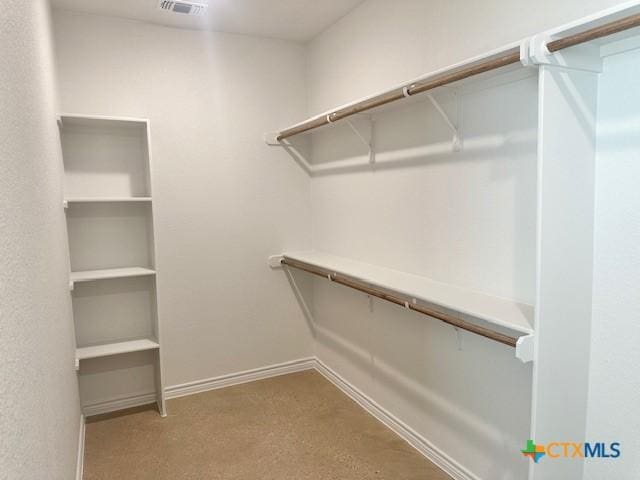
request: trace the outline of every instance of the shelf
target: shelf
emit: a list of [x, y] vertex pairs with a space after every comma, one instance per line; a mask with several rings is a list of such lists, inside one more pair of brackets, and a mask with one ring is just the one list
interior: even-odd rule
[[282, 256], [353, 278], [379, 288], [398, 293], [469, 316], [518, 333], [528, 335], [533, 333], [533, 322], [534, 310], [533, 306], [434, 281], [428, 278], [391, 269], [376, 266], [316, 251], [288, 252]]
[[65, 199], [66, 204], [81, 203], [126, 203], [133, 202], [131, 203], [144, 202], [152, 202], [152, 197], [75, 197]]
[[115, 343], [111, 343], [84, 347], [76, 349], [76, 357], [77, 361], [134, 352], [159, 349], [160, 345], [156, 341], [148, 339], [140, 339], [136, 340], [133, 340]]
[[70, 276], [70, 280], [72, 283], [81, 282], [87, 282], [99, 280], [146, 276], [150, 276], [155, 275], [155, 271], [150, 269], [138, 267], [131, 267], [127, 268], [121, 268], [98, 270], [71, 272]]
[[74, 114], [64, 113], [59, 115], [58, 120], [61, 127], [105, 127], [128, 128], [146, 128], [149, 119], [140, 118], [113, 116], [87, 115], [83, 114]]

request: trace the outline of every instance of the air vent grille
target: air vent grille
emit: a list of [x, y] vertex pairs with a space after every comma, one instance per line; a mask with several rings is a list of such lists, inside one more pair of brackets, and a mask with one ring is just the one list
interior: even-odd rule
[[208, 6], [205, 4], [186, 1], [160, 0], [158, 5], [160, 9], [165, 11], [189, 15], [193, 15], [197, 16], [202, 15], [206, 12]]

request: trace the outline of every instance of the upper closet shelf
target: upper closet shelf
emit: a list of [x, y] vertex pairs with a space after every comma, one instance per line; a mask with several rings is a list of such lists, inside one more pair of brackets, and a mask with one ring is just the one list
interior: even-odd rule
[[[472, 79], [477, 76], [509, 67], [535, 66], [543, 64], [587, 63], [593, 63], [583, 51], [575, 55], [563, 53], [558, 59], [552, 54], [567, 49], [590, 42], [594, 47], [595, 56], [600, 57], [600, 49], [605, 50], [606, 45], [610, 45], [637, 33], [628, 31], [640, 25], [640, 8], [637, 1], [613, 7], [600, 13], [556, 29], [533, 36], [522, 41], [417, 78], [412, 81], [312, 117], [304, 121], [274, 133], [265, 133], [265, 141], [271, 145], [286, 145], [283, 141], [297, 135], [306, 133], [342, 120], [349, 122], [348, 118], [358, 114], [369, 113], [376, 109], [424, 93], [439, 111], [442, 110], [428, 93], [434, 89]], [[584, 68], [583, 64], [577, 68]]]
[[148, 203], [152, 202], [152, 197], [73, 197], [71, 198], [66, 198], [64, 201], [64, 207], [67, 208], [71, 204], [102, 203]]
[[531, 305], [516, 302], [512, 300], [492, 296], [435, 281], [425, 277], [360, 262], [317, 251], [289, 252], [283, 254], [281, 259], [296, 262], [320, 268], [325, 271], [338, 274], [390, 292], [394, 292], [420, 302], [424, 302], [451, 310], [505, 329], [510, 332], [514, 332], [519, 336], [532, 334], [534, 309]]
[[153, 198], [149, 197], [144, 197], [139, 197], [74, 197], [64, 199], [68, 203], [93, 203], [124, 202], [151, 202]]
[[155, 275], [155, 271], [150, 269], [138, 267], [132, 267], [128, 268], [121, 268], [85, 271], [71, 272], [70, 279], [72, 285], [77, 282], [85, 282], [108, 279], [125, 278], [131, 277], [150, 276]]
[[135, 127], [146, 128], [149, 121], [145, 118], [94, 115], [63, 113], [58, 116], [58, 122], [61, 127], [70, 126], [93, 127], [128, 128]]

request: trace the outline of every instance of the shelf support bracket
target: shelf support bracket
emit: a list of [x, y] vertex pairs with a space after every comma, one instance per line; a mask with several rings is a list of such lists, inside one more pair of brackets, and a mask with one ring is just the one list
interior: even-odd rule
[[[439, 114], [445, 123], [453, 133], [452, 147], [454, 152], [459, 152], [462, 148], [462, 144], [458, 127], [453, 123], [445, 111], [431, 93], [427, 93], [426, 96]], [[456, 104], [459, 100], [457, 94], [456, 94]]]
[[516, 346], [516, 357], [524, 363], [530, 362], [534, 360], [534, 349], [535, 339], [534, 334], [530, 334], [519, 337]]
[[375, 163], [375, 155], [373, 145], [373, 121], [371, 117], [367, 115], [368, 127], [368, 131], [364, 133], [359, 130], [349, 118], [344, 120], [361, 143], [363, 143], [368, 152], [369, 160], [370, 165]]
[[315, 321], [311, 310], [305, 301], [304, 296], [288, 266], [281, 263], [285, 256], [281, 255], [273, 255], [268, 258], [268, 265], [273, 269], [283, 269], [287, 277], [287, 279], [294, 292], [297, 301], [302, 310], [314, 338], [316, 337]]
[[295, 146], [288, 142], [283, 140], [278, 140], [278, 133], [264, 133], [264, 139], [265, 143], [270, 146], [277, 146], [281, 147], [309, 174], [313, 173], [314, 169], [313, 165], [310, 164], [305, 157]]

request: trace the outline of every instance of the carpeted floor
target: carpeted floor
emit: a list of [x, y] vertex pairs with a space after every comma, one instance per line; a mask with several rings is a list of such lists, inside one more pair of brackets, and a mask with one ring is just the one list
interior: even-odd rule
[[353, 479], [424, 480], [451, 480], [448, 476], [366, 412], [315, 371], [307, 371], [175, 399], [168, 402], [169, 417], [162, 419], [154, 409], [140, 408], [123, 413], [90, 418], [86, 431], [84, 480], [219, 480], [349, 480]]

